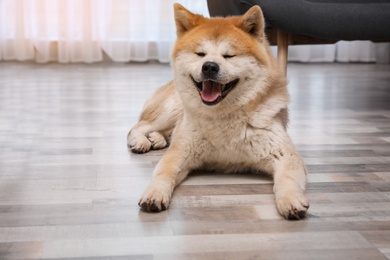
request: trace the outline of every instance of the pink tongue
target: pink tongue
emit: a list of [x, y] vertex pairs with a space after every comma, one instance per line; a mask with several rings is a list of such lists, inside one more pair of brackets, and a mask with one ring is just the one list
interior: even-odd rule
[[201, 92], [200, 91], [201, 97], [202, 99], [207, 102], [212, 102], [218, 99], [219, 96], [221, 96], [221, 84], [218, 83], [210, 80], [203, 82], [203, 88]]

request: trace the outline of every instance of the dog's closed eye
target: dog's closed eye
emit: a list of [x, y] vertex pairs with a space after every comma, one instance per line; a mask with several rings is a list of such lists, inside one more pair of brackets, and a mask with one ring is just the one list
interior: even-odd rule
[[226, 54], [222, 56], [226, 59], [235, 57], [237, 55], [232, 55]]
[[206, 54], [202, 52], [196, 52], [195, 54], [200, 57], [202, 57], [206, 56]]

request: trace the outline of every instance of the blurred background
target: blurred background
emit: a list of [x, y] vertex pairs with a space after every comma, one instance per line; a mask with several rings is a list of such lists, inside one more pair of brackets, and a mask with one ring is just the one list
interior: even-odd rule
[[[151, 60], [156, 60], [163, 63], [169, 62], [171, 49], [176, 38], [173, 16], [173, 3], [177, 1], [193, 12], [209, 17], [206, 0], [61, 0], [0, 0], [0, 61], [27, 61], [31, 60], [41, 63], [51, 62], [70, 63], [77, 62], [90, 63], [108, 60], [119, 62], [143, 62]], [[308, 46], [290, 46], [289, 51], [289, 60], [301, 62], [366, 62], [389, 63], [389, 43], [374, 43], [367, 41], [361, 41], [347, 42], [341, 41], [336, 44]]]

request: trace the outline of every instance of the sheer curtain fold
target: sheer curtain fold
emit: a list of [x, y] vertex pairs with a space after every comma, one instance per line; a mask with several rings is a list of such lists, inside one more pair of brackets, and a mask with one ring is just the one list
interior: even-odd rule
[[[0, 0], [0, 60], [15, 60], [19, 61], [34, 60], [41, 63], [53, 61], [62, 63], [77, 62], [84, 62], [88, 63], [102, 61], [105, 57], [118, 62], [157, 60], [161, 62], [170, 62], [170, 52], [176, 38], [173, 14], [173, 2], [179, 2], [192, 11], [208, 16], [207, 0], [61, 0]], [[334, 45], [302, 46], [291, 46], [289, 53], [289, 60], [305, 62], [318, 61], [324, 62], [343, 61], [358, 61], [371, 62], [376, 60], [376, 55], [389, 56], [389, 45], [381, 45], [379, 53], [374, 44], [369, 42], [341, 42]]]
[[[32, 59], [34, 56], [34, 50], [29, 32], [29, 27], [28, 20], [30, 17], [29, 13], [23, 8], [24, 4], [23, 0], [17, 0], [13, 1], [0, 1], [0, 48], [1, 46], [0, 58], [4, 60], [19, 60]], [[8, 35], [11, 37], [6, 37]], [[22, 11], [15, 11], [20, 10]]]

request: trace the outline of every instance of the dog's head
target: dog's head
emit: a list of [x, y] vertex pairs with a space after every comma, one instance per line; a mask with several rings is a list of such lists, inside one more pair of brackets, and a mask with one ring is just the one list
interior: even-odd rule
[[184, 106], [198, 107], [202, 106], [230, 108], [242, 105], [259, 96], [267, 88], [265, 83], [269, 77], [270, 72], [275, 66], [264, 32], [264, 21], [261, 9], [257, 6], [252, 7], [243, 16], [224, 18], [213, 18], [209, 19], [192, 13], [179, 4], [174, 4], [175, 18], [178, 38], [172, 53], [172, 63], [174, 70], [175, 84], [183, 100]]

